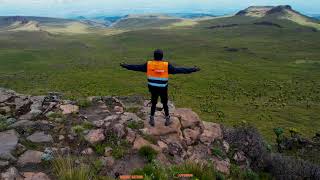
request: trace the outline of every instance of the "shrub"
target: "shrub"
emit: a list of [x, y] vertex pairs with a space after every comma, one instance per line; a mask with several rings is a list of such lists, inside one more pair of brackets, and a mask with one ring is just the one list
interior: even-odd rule
[[134, 170], [131, 174], [134, 175], [142, 175], [144, 176], [144, 180], [165, 180], [170, 179], [168, 173], [167, 169], [158, 163], [159, 162], [154, 161], [153, 162], [146, 165], [142, 168]]
[[141, 156], [147, 159], [149, 161], [147, 162], [151, 162], [154, 158], [155, 159], [158, 153], [156, 153], [158, 152], [151, 147], [149, 146], [144, 146], [140, 148], [138, 152], [140, 156]]
[[85, 129], [82, 125], [77, 125], [75, 126], [74, 126], [71, 128], [74, 133], [78, 134], [78, 135], [82, 133]]
[[142, 129], [144, 126], [143, 121], [137, 121], [139, 122], [135, 121], [132, 121], [128, 123], [127, 126], [128, 127], [132, 129]]
[[212, 150], [212, 154], [217, 157], [223, 158], [225, 156], [223, 152], [221, 151], [222, 150], [216, 147], [215, 146]]
[[85, 108], [91, 106], [92, 104], [92, 102], [86, 99], [82, 98], [77, 100], [77, 105], [78, 103], [79, 107]]
[[80, 165], [76, 165], [74, 160], [76, 160], [74, 158], [70, 157], [58, 157], [56, 158], [55, 158], [52, 164], [53, 169], [54, 173], [59, 180], [87, 180], [92, 178], [93, 176], [93, 174], [91, 172], [90, 167], [81, 163]]
[[277, 179], [285, 179], [283, 178], [290, 179], [319, 179], [320, 177], [320, 166], [315, 165], [309, 162], [299, 159], [295, 159], [291, 157], [285, 156], [282, 155], [277, 153], [278, 154], [271, 154], [269, 157], [267, 165], [267, 170]]
[[250, 159], [252, 161], [251, 162], [250, 166], [255, 170], [262, 169], [265, 165], [265, 163], [264, 163], [268, 153], [267, 148], [261, 136], [257, 130], [257, 129], [251, 126], [246, 124], [247, 125], [242, 125], [224, 132], [224, 136], [227, 142], [229, 142], [231, 148], [238, 151], [242, 151], [245, 153], [246, 157]]
[[212, 180], [216, 179], [216, 173], [212, 165], [200, 163], [189, 162], [185, 162], [184, 164], [172, 166], [169, 171], [172, 178], [173, 179], [178, 179], [177, 176], [177, 174], [193, 174], [193, 178], [197, 179], [206, 180]]

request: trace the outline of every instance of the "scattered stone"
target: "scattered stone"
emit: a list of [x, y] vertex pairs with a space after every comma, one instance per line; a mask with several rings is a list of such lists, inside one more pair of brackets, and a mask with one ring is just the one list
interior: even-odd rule
[[65, 137], [64, 135], [59, 135], [58, 139], [60, 140], [58, 141], [62, 141], [66, 138]]
[[223, 147], [226, 153], [228, 153], [230, 149], [230, 146], [228, 142], [224, 141], [223, 142]]
[[37, 123], [36, 122], [27, 120], [21, 120], [9, 126], [8, 128], [13, 129], [13, 128], [17, 129], [15, 128], [20, 128], [25, 129], [33, 126]]
[[11, 168], [7, 169], [7, 171], [3, 173], [1, 173], [1, 177], [0, 179], [3, 180], [23, 180], [24, 178], [19, 174], [18, 170], [14, 167], [9, 167]]
[[0, 160], [0, 169], [1, 169], [9, 165], [9, 161], [4, 161]]
[[79, 107], [75, 105], [68, 104], [66, 105], [60, 105], [60, 109], [62, 110], [62, 114], [66, 115], [76, 113], [80, 112], [79, 111]]
[[53, 139], [51, 135], [50, 134], [46, 134], [43, 132], [35, 132], [35, 133], [31, 135], [28, 138], [27, 136], [27, 140], [28, 140], [35, 143], [46, 143], [53, 142]]
[[0, 114], [9, 114], [11, 112], [11, 108], [8, 106], [3, 106], [5, 107], [0, 107]]
[[119, 117], [119, 115], [110, 115], [112, 116], [107, 116], [104, 120], [105, 122], [109, 122], [107, 121], [111, 122], [117, 120]]
[[107, 156], [109, 157], [101, 157], [100, 160], [102, 162], [103, 166], [110, 167], [108, 168], [112, 167], [115, 163], [115, 161], [113, 157], [111, 156]]
[[117, 114], [122, 114], [124, 112], [124, 108], [120, 106], [115, 106], [114, 108], [114, 112]]
[[43, 152], [31, 150], [29, 150], [27, 151], [19, 157], [18, 162], [17, 162], [19, 166], [24, 166], [28, 164], [37, 164], [41, 163], [41, 159], [43, 154]]
[[27, 98], [21, 97], [17, 97], [19, 98], [15, 98], [14, 102], [16, 107], [15, 108], [16, 114], [18, 115], [22, 115], [30, 111], [30, 106], [32, 103], [32, 101], [26, 97]]
[[68, 155], [72, 152], [71, 151], [70, 147], [63, 147], [65, 148], [60, 148], [60, 151], [62, 155]]
[[107, 157], [112, 156], [112, 148], [110, 147], [106, 147], [105, 149], [104, 156]]
[[129, 122], [132, 121], [137, 122], [142, 121], [137, 115], [133, 113], [126, 112], [122, 114], [120, 118], [120, 122], [123, 123]]
[[50, 178], [45, 173], [39, 172], [38, 173], [32, 172], [25, 172], [21, 174], [25, 177], [24, 180], [50, 180]]
[[233, 157], [234, 160], [238, 163], [245, 162], [247, 159], [243, 151], [239, 151], [235, 153]]
[[98, 129], [96, 130], [90, 130], [88, 134], [85, 137], [85, 141], [86, 139], [89, 143], [94, 144], [95, 144], [104, 140], [105, 140], [104, 131], [103, 129]]
[[229, 175], [230, 173], [230, 161], [229, 159], [223, 160], [217, 159], [219, 158], [214, 157], [213, 159], [213, 163], [215, 167], [216, 170], [222, 173]]
[[180, 118], [181, 122], [183, 128], [193, 128], [200, 125], [201, 121], [198, 115], [190, 109], [186, 108], [179, 108], [174, 111], [174, 115]]
[[105, 123], [105, 121], [103, 120], [96, 120], [98, 121], [93, 121], [93, 125], [98, 128], [102, 128]]
[[27, 149], [25, 146], [19, 143], [18, 143], [16, 147], [15, 154], [20, 155], [26, 151]]
[[9, 131], [0, 132], [0, 159], [6, 160], [15, 161], [15, 158], [11, 154], [13, 150], [15, 150], [18, 143], [18, 137], [19, 137], [18, 133], [14, 130], [7, 130]]
[[209, 145], [210, 144], [216, 139], [222, 139], [222, 130], [219, 124], [214, 123], [210, 122], [203, 122], [204, 128], [203, 132], [200, 136], [200, 141], [205, 144]]
[[82, 154], [85, 155], [92, 155], [94, 152], [92, 148], [88, 148], [84, 150], [80, 153]]
[[76, 138], [71, 134], [68, 134], [68, 138], [71, 142], [72, 141]]

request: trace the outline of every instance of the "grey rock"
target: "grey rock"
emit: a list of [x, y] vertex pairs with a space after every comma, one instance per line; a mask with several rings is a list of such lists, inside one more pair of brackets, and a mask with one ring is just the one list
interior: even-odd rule
[[17, 99], [16, 97], [14, 102], [16, 106], [15, 108], [16, 112], [16, 114], [21, 115], [22, 115], [30, 111], [30, 107], [32, 103], [30, 99], [21, 97], [18, 97]]
[[14, 130], [7, 130], [9, 131], [1, 132], [0, 133], [0, 145], [1, 143], [0, 150], [0, 159], [10, 160], [14, 161], [16, 159], [12, 156], [11, 152], [16, 149], [16, 148], [18, 141], [18, 137], [19, 137], [18, 133]]
[[10, 167], [10, 168], [5, 171], [7, 172], [1, 173], [1, 177], [0, 179], [3, 180], [23, 180], [24, 178], [19, 174], [18, 170], [14, 167]]
[[0, 103], [1, 103], [5, 102], [9, 100], [13, 97], [14, 97], [15, 93], [14, 91], [1, 88], [0, 89]]
[[0, 169], [1, 169], [9, 165], [9, 161], [4, 161], [0, 160]]
[[105, 138], [104, 134], [104, 130], [102, 129], [99, 129], [95, 130], [90, 130], [88, 134], [85, 136], [85, 140], [92, 144], [95, 144], [104, 140]]
[[17, 164], [20, 166], [24, 166], [28, 164], [37, 164], [41, 163], [41, 159], [43, 154], [43, 152], [31, 150], [29, 150], [27, 151], [19, 157]]
[[50, 134], [46, 134], [43, 132], [35, 132], [35, 133], [31, 135], [28, 138], [27, 136], [27, 140], [28, 140], [35, 143], [46, 143], [53, 142], [53, 139], [51, 135]]
[[19, 121], [9, 126], [9, 128], [24, 128], [22, 129], [34, 126], [36, 123], [33, 121], [26, 120], [22, 120], [20, 121]]

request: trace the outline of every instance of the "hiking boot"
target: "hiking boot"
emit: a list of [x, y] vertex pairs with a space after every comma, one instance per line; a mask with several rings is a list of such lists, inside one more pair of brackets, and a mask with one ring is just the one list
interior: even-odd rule
[[154, 117], [155, 116], [150, 116], [149, 124], [153, 127], [155, 126]]
[[165, 118], [166, 122], [165, 120], [165, 126], [169, 126], [172, 122], [170, 119], [170, 116], [166, 116]]

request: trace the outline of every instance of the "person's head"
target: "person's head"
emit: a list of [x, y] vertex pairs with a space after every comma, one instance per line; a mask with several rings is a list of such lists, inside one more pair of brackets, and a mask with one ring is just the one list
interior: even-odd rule
[[160, 62], [163, 58], [163, 51], [159, 49], [158, 49], [154, 51], [154, 60], [159, 60]]

